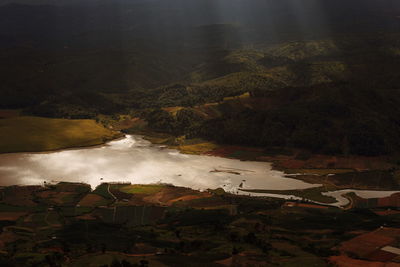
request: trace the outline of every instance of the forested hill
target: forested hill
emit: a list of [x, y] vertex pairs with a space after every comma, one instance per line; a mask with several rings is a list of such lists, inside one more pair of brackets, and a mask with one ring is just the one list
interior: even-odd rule
[[[2, 74], [0, 108], [19, 108], [30, 114], [52, 117], [79, 118], [94, 118], [100, 114], [138, 114], [147, 119], [155, 130], [169, 132], [177, 135], [198, 136], [229, 143], [264, 146], [300, 147], [317, 152], [372, 155], [394, 153], [400, 150], [399, 135], [400, 35], [400, 4], [396, 1], [355, 0], [347, 1], [307, 0], [302, 1], [288, 0], [275, 1], [189, 0], [44, 1], [9, 1], [0, 5], [0, 70]], [[161, 107], [185, 107], [184, 111], [174, 114], [165, 113]], [[223, 98], [247, 94], [248, 98], [230, 101]], [[210, 115], [202, 110], [213, 102]]]

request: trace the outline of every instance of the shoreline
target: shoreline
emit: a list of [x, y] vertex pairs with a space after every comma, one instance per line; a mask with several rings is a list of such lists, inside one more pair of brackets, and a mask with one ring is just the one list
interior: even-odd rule
[[[271, 165], [272, 170], [280, 171], [283, 172], [283, 178], [295, 179], [316, 186], [304, 189], [282, 190], [244, 189], [244, 192], [263, 195], [265, 194], [270, 195], [283, 195], [288, 197], [295, 196], [301, 199], [307, 199], [307, 200], [317, 204], [321, 204], [331, 206], [337, 204], [338, 198], [333, 197], [329, 200], [329, 196], [324, 193], [331, 193], [342, 190], [350, 190], [389, 191], [395, 191], [397, 188], [390, 189], [386, 188], [375, 188], [368, 186], [358, 186], [334, 185], [323, 180], [330, 175], [303, 174], [294, 174], [286, 169], [277, 168], [273, 161], [260, 160], [257, 162], [265, 162]], [[89, 146], [74, 147], [47, 151], [33, 152], [24, 152], [2, 153], [3, 154], [18, 154], [22, 153], [27, 154], [45, 154], [60, 151], [81, 150], [90, 148], [103, 147], [107, 145], [107, 143], [118, 140], [122, 140], [128, 136], [122, 132], [114, 134], [114, 138], [106, 140], [102, 143]], [[146, 138], [146, 135], [137, 135], [150, 143], [150, 145], [159, 147], [164, 146], [179, 152], [179, 153], [203, 156], [210, 156], [229, 159], [243, 160], [237, 157], [227, 156], [204, 152], [202, 153], [185, 153], [185, 150], [179, 149], [181, 146], [151, 142], [151, 138]], [[321, 171], [330, 169], [317, 169]], [[248, 159], [242, 161], [254, 161]], [[219, 148], [223, 147], [223, 145], [219, 145]], [[311, 180], [306, 178], [311, 178]]]
[[[393, 191], [400, 192], [400, 187], [391, 188], [367, 185], [362, 185], [358, 184], [357, 186], [346, 184], [339, 185], [331, 182], [328, 182], [326, 178], [334, 174], [353, 173], [355, 174], [364, 173], [354, 168], [285, 168], [279, 165], [279, 155], [264, 157], [260, 160], [259, 158], [254, 160], [244, 159], [227, 155], [212, 153], [212, 151], [205, 152], [199, 151], [191, 151], [189, 153], [179, 145], [173, 145], [166, 143], [162, 143], [152, 142], [154, 137], [141, 133], [143, 137], [154, 145], [163, 145], [170, 149], [174, 149], [184, 154], [204, 155], [246, 161], [250, 161], [267, 162], [271, 164], [272, 170], [280, 171], [284, 173], [284, 177], [299, 180], [314, 185], [321, 185], [319, 186], [306, 189], [290, 190], [265, 190], [270, 194], [290, 196], [291, 195], [302, 198], [307, 199], [313, 203], [331, 206], [337, 206], [340, 202], [337, 198], [333, 197], [331, 198], [336, 200], [336, 202], [324, 202], [320, 200], [327, 197], [324, 193], [334, 192], [343, 190], [366, 191], [389, 191], [387, 192]], [[241, 148], [240, 146], [236, 146], [215, 144], [217, 148], [222, 149], [230, 147], [234, 147]], [[316, 192], [321, 195], [312, 197], [316, 199], [311, 199], [307, 193], [307, 191]], [[256, 190], [246, 189], [245, 192], [256, 193], [264, 190]], [[315, 171], [310, 173], [298, 173], [299, 170]], [[250, 147], [241, 147], [250, 150], [256, 148]], [[329, 170], [335, 171], [329, 174]], [[321, 155], [311, 155], [316, 157]], [[317, 172], [322, 172], [325, 174], [320, 174]], [[373, 169], [368, 171], [374, 171]]]

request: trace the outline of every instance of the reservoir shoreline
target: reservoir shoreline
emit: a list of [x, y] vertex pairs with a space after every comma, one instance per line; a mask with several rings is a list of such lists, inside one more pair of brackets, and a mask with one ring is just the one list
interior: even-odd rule
[[[191, 155], [183, 154], [179, 150], [167, 148], [153, 144], [139, 136], [127, 135], [104, 144], [83, 148], [73, 148], [55, 151], [4, 154], [0, 154], [0, 177], [9, 177], [11, 184], [40, 184], [45, 181], [50, 182], [80, 182], [90, 184], [93, 189], [99, 184], [105, 182], [130, 182], [134, 184], [146, 184], [163, 183], [186, 187], [199, 190], [222, 188], [227, 192], [237, 194], [257, 196], [272, 196], [290, 199], [303, 199], [320, 204], [336, 206], [340, 206], [344, 204], [342, 196], [335, 193], [340, 188], [326, 188], [326, 191], [320, 192], [323, 196], [337, 199], [328, 203], [309, 198], [307, 194], [293, 195], [294, 191], [301, 192], [314, 191], [318, 193], [323, 184], [307, 183], [295, 177], [288, 177], [286, 173], [274, 169], [271, 162], [245, 161], [209, 155]], [[368, 197], [387, 195], [390, 191], [370, 191]], [[344, 188], [348, 191], [361, 191], [356, 188]], [[269, 192], [259, 192], [264, 190]], [[215, 159], [210, 160], [211, 156]]]

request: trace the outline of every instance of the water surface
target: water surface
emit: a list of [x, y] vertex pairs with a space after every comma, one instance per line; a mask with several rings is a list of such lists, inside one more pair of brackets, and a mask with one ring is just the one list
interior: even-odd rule
[[337, 206], [345, 206], [349, 204], [350, 203], [349, 199], [344, 196], [345, 195], [349, 193], [354, 193], [359, 197], [366, 199], [375, 198], [382, 198], [391, 196], [392, 194], [399, 193], [400, 191], [385, 191], [367, 190], [345, 189], [344, 190], [340, 190], [327, 192], [324, 192], [321, 194], [333, 197], [338, 201], [332, 205]]
[[[240, 186], [247, 189], [286, 190], [300, 189], [321, 186], [316, 184], [309, 184], [300, 180], [286, 177], [282, 171], [272, 170], [271, 164], [267, 162], [244, 161], [204, 155], [187, 155], [175, 150], [153, 145], [139, 136], [129, 135], [122, 139], [110, 142], [103, 146], [42, 153], [17, 153], [0, 155], [0, 186], [17, 185], [38, 185], [47, 182], [83, 182], [89, 184], [94, 188], [104, 182], [127, 182], [139, 184], [165, 183], [202, 190], [222, 187], [226, 191], [245, 195], [278, 197], [288, 199], [301, 199], [301, 198], [289, 195], [244, 192], [239, 190]], [[397, 191], [368, 191], [348, 189], [344, 190], [322, 193], [336, 198], [337, 202], [330, 205], [337, 206], [345, 206], [349, 201], [341, 195], [350, 192], [354, 192], [363, 198], [371, 198], [388, 196]]]
[[201, 190], [221, 187], [230, 192], [235, 192], [242, 182], [244, 188], [257, 189], [276, 189], [280, 190], [309, 188], [315, 186], [296, 179], [286, 178], [283, 172], [272, 170], [270, 163], [264, 162], [243, 161], [218, 157], [202, 155], [189, 155], [183, 154], [176, 150], [168, 149], [153, 145], [139, 136], [129, 135], [122, 139], [110, 142], [104, 146], [44, 153], [24, 153], [4, 154], [0, 155], [0, 185], [24, 185], [41, 184], [45, 181], [50, 182], [64, 181], [69, 182], [82, 182], [90, 184], [93, 188], [103, 182], [129, 182], [138, 184], [167, 183]]

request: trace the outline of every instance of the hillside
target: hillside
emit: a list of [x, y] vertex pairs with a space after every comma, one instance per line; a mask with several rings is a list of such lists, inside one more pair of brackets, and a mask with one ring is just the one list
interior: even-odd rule
[[65, 267], [155, 267], [340, 266], [400, 266], [400, 0], [15, 0], [0, 0], [0, 267]]
[[[170, 118], [160, 111], [158, 116], [143, 117], [150, 120], [150, 124], [157, 124], [155, 130], [187, 135], [191, 137], [203, 137], [223, 143], [270, 147], [295, 147], [326, 154], [347, 154], [369, 155], [396, 154], [400, 147], [395, 134], [400, 132], [395, 119], [400, 115], [397, 105], [400, 98], [398, 87], [400, 77], [397, 72], [391, 70], [399, 69], [400, 62], [393, 52], [399, 47], [397, 35], [375, 36], [368, 35], [357, 38], [344, 36], [336, 42], [324, 40], [285, 43], [277, 46], [263, 47], [256, 50], [237, 50], [230, 53], [221, 60], [227, 64], [237, 66], [241, 70], [206, 81], [177, 85], [156, 89], [150, 107], [186, 106], [185, 110], [180, 110]], [[247, 92], [250, 97], [244, 98], [226, 98], [233, 96], [238, 96]], [[361, 42], [367, 43], [360, 49], [358, 45]]]
[[[292, 2], [287, 0], [276, 3], [256, 0], [250, 4], [243, 1], [189, 1], [171, 0], [167, 6], [164, 1], [131, 1], [119, 0], [113, 4], [107, 1], [61, 2], [57, 3], [39, 2], [44, 5], [6, 4], [0, 6], [1, 25], [0, 30], [0, 70], [2, 75], [0, 108], [18, 108], [28, 115], [47, 117], [81, 119], [99, 119], [104, 115], [117, 117], [121, 114], [127, 114], [149, 120], [149, 124], [154, 130], [171, 133], [178, 136], [199, 137], [226, 143], [261, 146], [265, 148], [276, 147], [302, 148], [314, 153], [376, 155], [388, 154], [395, 155], [400, 149], [398, 140], [399, 95], [400, 43], [398, 13], [400, 6], [392, 1], [367, 1], [354, 0], [339, 4], [328, 1], [313, 1], [295, 9]], [[169, 107], [186, 107], [190, 112], [177, 112], [177, 119], [159, 111]], [[227, 103], [226, 98], [247, 94], [251, 98]], [[201, 107], [213, 104], [213, 115], [205, 114]]]
[[[33, 91], [29, 91], [39, 103], [25, 107], [25, 112], [39, 116], [73, 118], [96, 118], [99, 114], [132, 113], [148, 119], [147, 113], [152, 109], [179, 106], [194, 110], [199, 116], [193, 116], [187, 113], [179, 118], [169, 118], [163, 115], [150, 118], [150, 126], [157, 123], [156, 130], [192, 137], [201, 137], [225, 143], [274, 147], [296, 147], [319, 153], [372, 155], [395, 154], [400, 147], [395, 134], [399, 131], [397, 124], [400, 74], [390, 70], [400, 69], [400, 62], [395, 52], [400, 49], [399, 36], [394, 34], [378, 35], [369, 35], [349, 36], [344, 35], [337, 39], [288, 42], [277, 45], [264, 45], [250, 49], [216, 50], [212, 58], [201, 64], [196, 64], [191, 68], [184, 69], [181, 81], [177, 80], [163, 71], [172, 62], [153, 54], [160, 62], [160, 71], [150, 65], [149, 68], [177, 82], [157, 87], [153, 87], [137, 77], [142, 71], [135, 76], [129, 75], [134, 83], [142, 82], [141, 86], [124, 84], [125, 88], [111, 90], [104, 87], [109, 82], [130, 81], [118, 78], [110, 80], [107, 75], [98, 75], [106, 80], [94, 80], [102, 86], [90, 86], [84, 83], [70, 91], [56, 86], [54, 93], [61, 89], [61, 94], [43, 94]], [[9, 97], [19, 101], [27, 96], [26, 91], [11, 90]], [[201, 107], [215, 102], [211, 116], [205, 114]], [[248, 93], [250, 98], [228, 101], [223, 100]], [[181, 57], [181, 62], [200, 59], [190, 55], [188, 59]], [[76, 61], [77, 67], [84, 67], [83, 61]], [[59, 74], [66, 78], [64, 70], [60, 69]], [[77, 69], [67, 64], [66, 69]], [[178, 120], [188, 120], [184, 125]], [[163, 83], [161, 78], [154, 81]], [[100, 59], [95, 54], [92, 59]], [[14, 95], [24, 94], [23, 98]], [[86, 78], [91, 75], [82, 73]], [[8, 106], [13, 101], [6, 101]], [[69, 83], [59, 82], [64, 85]]]
[[0, 153], [17, 152], [34, 152], [55, 150], [76, 147], [100, 145], [107, 141], [117, 138], [120, 134], [105, 128], [93, 120], [78, 120], [56, 119], [23, 116], [19, 117], [15, 117], [0, 119]]

